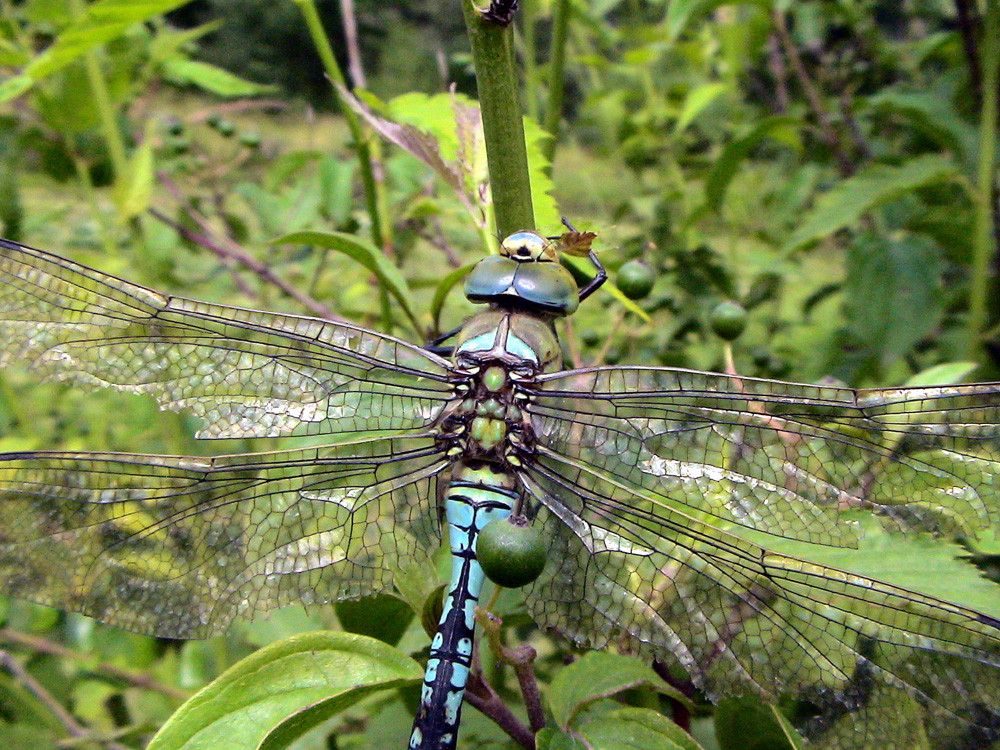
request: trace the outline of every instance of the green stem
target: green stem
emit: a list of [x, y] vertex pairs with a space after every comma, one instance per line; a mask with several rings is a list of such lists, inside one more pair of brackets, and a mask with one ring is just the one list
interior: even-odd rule
[[997, 89], [1000, 78], [1000, 5], [987, 2], [985, 13], [985, 30], [982, 42], [983, 97], [980, 119], [978, 166], [975, 207], [975, 230], [973, 248], [968, 345], [970, 354], [978, 354], [981, 333], [986, 326], [990, 263], [996, 255], [995, 230], [993, 212], [993, 198], [996, 151], [998, 102]]
[[313, 42], [323, 64], [325, 72], [336, 86], [335, 93], [357, 149], [368, 211], [372, 227], [372, 237], [377, 246], [384, 250], [388, 249], [391, 240], [386, 233], [388, 229], [383, 227], [382, 215], [379, 209], [380, 200], [378, 195], [380, 184], [375, 178], [373, 160], [371, 150], [371, 141], [358, 116], [352, 109], [341, 101], [340, 88], [347, 89], [346, 80], [338, 64], [313, 0], [293, 0], [302, 14]]
[[544, 152], [550, 173], [555, 154], [562, 118], [564, 95], [564, 74], [570, 0], [557, 0], [553, 10], [553, 33], [549, 80], [549, 93], [544, 128], [552, 138], [544, 144]]
[[[380, 161], [379, 142], [371, 138], [353, 109], [342, 101], [341, 91], [347, 88], [346, 80], [337, 62], [331, 45], [313, 0], [293, 0], [302, 14], [313, 42], [329, 78], [335, 85], [335, 94], [355, 145], [371, 227], [372, 242], [385, 253], [391, 256], [394, 242], [390, 222], [385, 219], [388, 215], [388, 203], [384, 183], [376, 177], [376, 163]], [[391, 328], [393, 320], [388, 296], [384, 289], [380, 289], [383, 322]]]
[[498, 232], [502, 237], [523, 229], [534, 229], [534, 222], [518, 82], [513, 58], [511, 29], [483, 22], [472, 0], [461, 0], [476, 70], [478, 94], [482, 115], [489, 173]]

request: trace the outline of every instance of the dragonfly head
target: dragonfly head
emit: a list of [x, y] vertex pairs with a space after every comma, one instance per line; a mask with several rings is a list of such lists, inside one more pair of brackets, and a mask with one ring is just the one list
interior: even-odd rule
[[500, 255], [487, 257], [476, 265], [465, 280], [465, 294], [471, 302], [492, 304], [500, 308], [520, 310], [544, 316], [564, 316], [573, 313], [579, 304], [579, 291], [573, 275], [558, 262], [557, 243], [532, 231], [519, 231], [505, 238], [501, 244]]
[[558, 260], [558, 253], [554, 242], [532, 231], [519, 231], [505, 238], [502, 242], [500, 248], [500, 256], [510, 258], [520, 263], [540, 261], [545, 262], [554, 262]]

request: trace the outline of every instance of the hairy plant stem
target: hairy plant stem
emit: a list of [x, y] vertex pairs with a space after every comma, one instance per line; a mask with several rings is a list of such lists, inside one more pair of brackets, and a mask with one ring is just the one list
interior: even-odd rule
[[534, 229], [534, 221], [518, 81], [515, 71], [511, 28], [484, 22], [472, 0], [461, 0], [476, 72], [478, 95], [481, 110], [497, 232], [502, 236], [524, 229]]

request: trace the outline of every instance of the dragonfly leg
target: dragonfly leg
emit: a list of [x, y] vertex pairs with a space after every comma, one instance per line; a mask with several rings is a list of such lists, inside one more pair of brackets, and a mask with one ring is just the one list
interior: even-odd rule
[[450, 346], [443, 346], [442, 344], [462, 331], [464, 327], [464, 323], [448, 332], [439, 335], [423, 347], [426, 350], [442, 356], [449, 357], [453, 355], [454, 351], [454, 347]]
[[592, 280], [579, 290], [579, 301], [583, 301], [603, 285], [607, 279], [607, 275], [606, 270], [597, 257], [595, 252], [592, 249], [587, 256], [598, 272]]
[[[579, 291], [579, 300], [582, 301], [586, 299], [604, 284], [607, 279], [607, 275], [606, 270], [603, 265], [599, 260], [595, 252], [592, 249], [587, 256], [596, 269], [596, 275], [583, 287]], [[573, 233], [578, 231], [569, 221], [566, 217], [562, 217], [561, 222]]]

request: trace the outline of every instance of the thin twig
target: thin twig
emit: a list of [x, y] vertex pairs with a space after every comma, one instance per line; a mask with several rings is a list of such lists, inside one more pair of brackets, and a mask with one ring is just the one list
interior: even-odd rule
[[366, 88], [366, 82], [359, 49], [357, 25], [353, 0], [340, 0], [341, 16], [348, 62], [348, 72], [352, 80], [353, 86], [357, 88]]
[[[47, 639], [0, 627], [0, 641], [16, 644], [34, 652], [56, 656], [60, 658], [80, 662], [89, 662], [95, 660], [92, 656]], [[105, 662], [99, 662], [89, 668], [95, 673], [116, 678], [135, 686], [158, 692], [180, 701], [186, 700], [191, 694], [187, 691], [162, 684], [144, 673], [127, 670]]]
[[13, 675], [62, 725], [68, 734], [75, 739], [89, 739], [100, 742], [110, 750], [132, 750], [131, 748], [111, 740], [97, 738], [94, 733], [79, 723], [43, 685], [39, 682], [8, 652], [0, 650], [0, 665]]
[[527, 727], [513, 714], [493, 688], [482, 680], [478, 674], [471, 674], [465, 695], [465, 700], [471, 705], [493, 721], [506, 733], [519, 744], [528, 750], [534, 750], [535, 746], [534, 733]]
[[243, 295], [253, 299], [258, 297], [257, 293], [245, 282], [239, 274], [234, 260], [221, 255], [221, 249], [216, 249], [211, 239], [173, 220], [155, 208], [149, 207], [149, 213], [155, 218], [173, 229], [190, 242], [210, 249], [219, 256], [229, 272], [234, 283]]
[[833, 152], [843, 176], [850, 176], [854, 171], [854, 167], [824, 107], [820, 93], [808, 73], [797, 48], [788, 30], [784, 11], [776, 5], [773, 14], [776, 32], [780, 42], [823, 134], [823, 137]]
[[871, 157], [872, 153], [871, 149], [866, 141], [854, 114], [853, 108], [854, 102], [853, 97], [854, 89], [849, 85], [844, 87], [839, 99], [841, 115], [851, 137], [853, 144], [862, 158], [867, 160]]
[[533, 667], [537, 654], [533, 647], [523, 644], [511, 649], [503, 645], [501, 635], [502, 619], [490, 611], [500, 591], [498, 586], [489, 606], [485, 608], [477, 607], [475, 611], [476, 620], [482, 627], [484, 636], [492, 652], [499, 658], [502, 663], [512, 667], [518, 680], [529, 717], [530, 727], [533, 734], [545, 727], [546, 723], [539, 690]]
[[789, 110], [790, 101], [787, 84], [787, 71], [781, 49], [779, 36], [775, 33], [770, 33], [768, 40], [768, 49], [767, 54], [768, 66], [775, 83], [775, 94], [778, 113], [785, 114]]
[[202, 233], [195, 232], [175, 222], [154, 208], [148, 209], [154, 217], [172, 227], [186, 238], [210, 250], [224, 260], [233, 260], [253, 272], [264, 281], [280, 289], [319, 317], [337, 321], [344, 321], [329, 308], [307, 295], [302, 293], [291, 284], [272, 272], [268, 266], [241, 249], [230, 239], [223, 236], [218, 242], [212, 237], [214, 231], [205, 217], [184, 202], [180, 192], [170, 179], [161, 173], [160, 179], [168, 191], [183, 205], [183, 209], [200, 228]]

